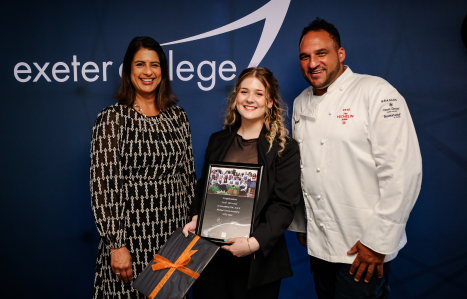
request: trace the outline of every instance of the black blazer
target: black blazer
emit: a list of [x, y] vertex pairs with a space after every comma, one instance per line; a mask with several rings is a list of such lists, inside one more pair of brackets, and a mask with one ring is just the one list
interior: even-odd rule
[[[253, 231], [253, 235], [260, 244], [260, 249], [256, 253], [256, 259], [251, 259], [248, 288], [260, 286], [293, 275], [284, 234], [293, 219], [296, 205], [300, 202], [301, 191], [299, 146], [294, 139], [288, 138], [285, 149], [279, 157], [278, 152], [280, 148], [276, 138], [271, 149], [265, 137], [267, 130], [263, 127], [258, 140], [258, 162], [264, 166], [260, 193], [255, 211], [255, 219]], [[223, 160], [237, 133], [239, 127], [234, 127], [230, 129], [222, 130], [211, 135], [206, 152], [202, 174], [195, 188], [195, 197], [190, 208], [190, 216], [199, 215], [204, 188], [209, 174], [206, 173], [209, 162], [217, 162]]]

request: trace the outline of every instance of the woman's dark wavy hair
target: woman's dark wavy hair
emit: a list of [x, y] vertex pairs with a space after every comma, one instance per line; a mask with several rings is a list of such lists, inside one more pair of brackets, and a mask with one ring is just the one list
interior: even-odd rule
[[170, 82], [167, 58], [160, 44], [151, 37], [143, 36], [141, 37], [135, 37], [130, 43], [125, 54], [123, 63], [121, 80], [119, 88], [113, 97], [120, 103], [127, 106], [132, 106], [136, 96], [135, 89], [131, 81], [131, 67], [135, 54], [142, 48], [143, 48], [155, 51], [158, 55], [160, 60], [161, 74], [161, 81], [155, 92], [156, 96], [156, 104], [159, 110], [166, 110], [173, 106], [178, 101], [173, 94]]

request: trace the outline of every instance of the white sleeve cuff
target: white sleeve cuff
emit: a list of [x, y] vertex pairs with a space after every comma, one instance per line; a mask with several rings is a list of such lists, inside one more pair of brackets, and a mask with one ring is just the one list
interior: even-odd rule
[[376, 252], [387, 255], [393, 253], [398, 250], [399, 245], [401, 239], [404, 234], [406, 223], [402, 224], [383, 219], [374, 213], [366, 228], [360, 241], [362, 244]]

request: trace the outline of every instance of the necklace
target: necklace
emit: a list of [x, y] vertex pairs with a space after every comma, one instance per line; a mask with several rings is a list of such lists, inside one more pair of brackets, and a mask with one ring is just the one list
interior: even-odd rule
[[138, 102], [137, 104], [136, 99], [133, 106], [135, 109], [136, 110], [138, 110], [136, 111], [145, 116], [146, 116], [143, 111], [143, 110], [139, 104], [138, 106]]

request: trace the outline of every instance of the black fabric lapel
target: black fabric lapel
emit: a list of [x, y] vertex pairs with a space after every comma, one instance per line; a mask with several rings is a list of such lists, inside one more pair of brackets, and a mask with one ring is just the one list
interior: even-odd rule
[[270, 146], [266, 138], [266, 135], [268, 132], [265, 126], [263, 128], [260, 134], [258, 142], [258, 151], [261, 158], [261, 164], [265, 165], [264, 170], [265, 172], [269, 172], [270, 169], [274, 160], [277, 150], [277, 142], [273, 142], [273, 144], [270, 150], [269, 151], [269, 146]]
[[272, 192], [273, 183], [275, 179], [274, 169], [272, 168], [274, 160], [276, 155], [277, 149], [277, 142], [273, 142], [271, 149], [269, 151], [269, 144], [266, 139], [267, 129], [263, 126], [258, 142], [259, 164], [264, 164], [262, 181], [260, 193], [255, 211], [255, 219], [259, 220], [261, 213], [268, 200], [269, 196]]

